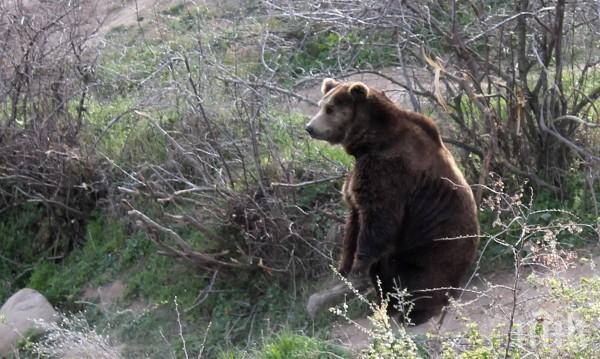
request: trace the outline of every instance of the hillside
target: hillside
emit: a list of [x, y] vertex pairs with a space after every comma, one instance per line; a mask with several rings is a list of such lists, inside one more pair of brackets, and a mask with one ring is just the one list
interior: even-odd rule
[[[0, 0], [0, 305], [24, 287], [37, 290], [57, 312], [58, 321], [41, 324], [45, 331], [19, 333], [18, 345], [5, 353], [0, 340], [0, 357], [115, 358], [419, 358], [592, 357], [600, 348], [600, 283], [598, 273], [600, 226], [600, 99], [597, 30], [600, 23], [596, 2], [481, 1], [470, 4], [290, 1], [204, 1], [150, 0], [95, 2], [85, 0], [62, 2]], [[431, 116], [473, 191], [479, 208], [481, 241], [476, 260], [447, 313], [418, 326], [402, 326], [378, 302], [371, 284], [362, 285], [355, 291], [331, 269], [338, 264], [347, 206], [340, 196], [343, 181], [356, 162], [343, 148], [309, 138], [303, 127], [318, 110], [322, 79], [363, 82], [384, 92], [399, 107]], [[308, 299], [317, 292], [330, 297], [315, 315], [306, 310]], [[0, 312], [0, 330], [11, 330], [9, 316]]]

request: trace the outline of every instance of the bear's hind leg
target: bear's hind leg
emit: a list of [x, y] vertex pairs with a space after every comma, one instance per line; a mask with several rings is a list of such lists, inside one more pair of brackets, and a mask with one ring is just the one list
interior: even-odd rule
[[403, 276], [405, 286], [411, 294], [411, 299], [414, 304], [412, 310], [409, 314], [411, 321], [414, 325], [418, 325], [441, 313], [443, 309], [448, 303], [448, 297], [451, 292], [448, 288], [453, 287], [451, 281], [441, 276], [439, 270], [428, 268], [423, 268], [417, 271], [411, 271], [411, 273]]
[[372, 284], [376, 291], [377, 304], [381, 305], [382, 299], [388, 298], [389, 302], [387, 308], [387, 312], [390, 317], [400, 315], [398, 316], [404, 317], [404, 308], [401, 308], [398, 300], [399, 294], [403, 287], [403, 284], [400, 275], [398, 261], [389, 257], [385, 257], [372, 265], [369, 272]]
[[[388, 315], [393, 316], [399, 315], [398, 320], [406, 323], [409, 318], [411, 324], [418, 325], [441, 313], [442, 309], [448, 304], [448, 287], [456, 287], [452, 280], [448, 279], [434, 266], [418, 266], [388, 257], [384, 257], [370, 267], [370, 275], [372, 283], [376, 290], [377, 302], [381, 305], [381, 299], [387, 297], [391, 300], [388, 305]], [[398, 291], [406, 288], [411, 296], [399, 299]], [[403, 305], [402, 300], [411, 300], [413, 305]], [[408, 316], [404, 315], [405, 311], [408, 311]]]

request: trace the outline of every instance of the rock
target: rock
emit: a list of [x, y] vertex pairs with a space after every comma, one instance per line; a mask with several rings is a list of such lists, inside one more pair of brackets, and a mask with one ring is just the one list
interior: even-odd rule
[[48, 322], [54, 322], [58, 320], [58, 314], [44, 296], [35, 290], [26, 288], [20, 290], [8, 299], [4, 305], [0, 308], [0, 357], [7, 356], [11, 353], [18, 342], [26, 333], [39, 333], [43, 330], [34, 322], [37, 320], [42, 320]]

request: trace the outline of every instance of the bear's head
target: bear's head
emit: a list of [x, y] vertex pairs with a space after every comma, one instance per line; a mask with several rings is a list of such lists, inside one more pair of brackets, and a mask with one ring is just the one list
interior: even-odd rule
[[328, 141], [332, 144], [337, 144], [342, 143], [347, 134], [348, 129], [352, 127], [352, 122], [357, 120], [357, 110], [372, 97], [374, 91], [361, 82], [353, 82], [341, 83], [329, 78], [323, 81], [321, 89], [323, 96], [319, 103], [320, 110], [309, 122], [306, 126], [306, 130], [312, 138]]
[[332, 144], [341, 144], [347, 153], [356, 157], [369, 153], [379, 153], [387, 156], [403, 153], [422, 153], [424, 148], [435, 150], [443, 145], [438, 129], [430, 118], [421, 114], [404, 110], [392, 102], [382, 91], [369, 87], [361, 82], [347, 82], [341, 83], [331, 79], [324, 79], [321, 89], [323, 96], [319, 103], [319, 111], [306, 126], [306, 130], [313, 138], [327, 141]]

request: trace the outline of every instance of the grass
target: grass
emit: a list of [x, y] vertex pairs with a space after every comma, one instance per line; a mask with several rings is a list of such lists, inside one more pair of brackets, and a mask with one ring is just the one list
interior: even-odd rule
[[[212, 336], [222, 339], [221, 333], [214, 332], [212, 325], [197, 329], [178, 319], [182, 307], [178, 310], [163, 311], [161, 317], [150, 320], [148, 315], [143, 314], [136, 319], [129, 318], [119, 321], [109, 317], [112, 326], [122, 326], [132, 333], [145, 336], [146, 342], [135, 345], [130, 342], [120, 354], [124, 357], [186, 357], [251, 359], [352, 358], [349, 353], [328, 341], [302, 331], [285, 329], [274, 332], [264, 332], [260, 339], [237, 348], [226, 344], [214, 346], [206, 339]], [[598, 349], [600, 331], [597, 327], [597, 319], [600, 314], [600, 278], [581, 278], [574, 283], [552, 277], [542, 278], [533, 276], [528, 279], [536, 283], [538, 290], [544, 290], [549, 301], [557, 305], [557, 313], [537, 312], [533, 319], [515, 324], [508, 355], [515, 358], [536, 355], [545, 358], [592, 358]], [[505, 330], [498, 327], [489, 334], [484, 334], [474, 322], [467, 322], [465, 327], [448, 333], [431, 333], [420, 338], [403, 330], [393, 329], [386, 313], [386, 306], [382, 305], [376, 308], [371, 317], [372, 327], [364, 329], [369, 333], [369, 346], [362, 351], [360, 358], [430, 358], [431, 353], [439, 352], [440, 357], [468, 359], [489, 358], [503, 358], [506, 352], [507, 339]], [[85, 350], [96, 350], [100, 353], [114, 350], [119, 341], [105, 336], [106, 332], [81, 319], [71, 319], [75, 325], [51, 328], [50, 336], [29, 342], [22, 349], [24, 358], [36, 348], [47, 353], [54, 353], [65, 349], [60, 344], [79, 338], [74, 344]], [[186, 334], [198, 330], [194, 335]]]
[[25, 284], [31, 267], [34, 266], [38, 259], [38, 251], [36, 248], [36, 230], [34, 226], [43, 212], [35, 206], [24, 206], [21, 211], [10, 211], [2, 215], [0, 222], [0, 303], [2, 303], [11, 295]]
[[[206, 355], [210, 357], [246, 346], [254, 347], [266, 340], [269, 344], [251, 355], [258, 358], [275, 358], [279, 355], [294, 355], [300, 359], [304, 353], [324, 352], [319, 357], [325, 358], [327, 350], [335, 351], [316, 338], [327, 338], [327, 324], [332, 318], [327, 312], [313, 322], [307, 315], [304, 308], [305, 299], [313, 290], [308, 283], [298, 283], [295, 292], [290, 288], [294, 279], [287, 283], [259, 273], [240, 273], [235, 276], [219, 275], [211, 294], [199, 305], [198, 294], [209, 284], [211, 273], [204, 273], [184, 263], [156, 254], [156, 248], [139, 232], [128, 233], [121, 221], [98, 216], [87, 224], [85, 243], [60, 262], [43, 262], [35, 265], [25, 285], [40, 291], [49, 301], [63, 310], [86, 310], [86, 318], [101, 332], [109, 333], [132, 348], [132, 353], [161, 357], [171, 352], [182, 354], [182, 347], [174, 312], [174, 298], [177, 298], [184, 330], [182, 335], [190, 351], [198, 351], [204, 342]], [[127, 296], [107, 310], [80, 301], [84, 288], [92, 288], [109, 283], [118, 277], [127, 285]], [[183, 236], [201, 247], [205, 239], [190, 230]], [[266, 338], [283, 330], [291, 331], [271, 342]], [[139, 311], [126, 309], [135, 305], [144, 307]], [[209, 323], [213, 323], [206, 339], [204, 334]], [[312, 337], [290, 334], [312, 332]], [[14, 227], [1, 227], [8, 231], [14, 231]], [[6, 295], [14, 288], [9, 288]]]
[[[211, 274], [196, 270], [185, 263], [156, 254], [156, 249], [143, 234], [126, 230], [123, 222], [99, 215], [88, 222], [85, 242], [60, 263], [44, 262], [34, 265], [28, 285], [42, 292], [55, 304], [64, 309], [80, 309], [82, 305], [75, 305], [85, 287], [104, 284], [121, 277], [127, 287], [127, 296], [112, 309], [123, 314], [113, 314], [87, 307], [91, 324], [111, 333], [130, 347], [132, 355], [144, 354], [153, 357], [163, 357], [173, 352], [179, 357], [183, 352], [182, 337], [186, 344], [186, 350], [197, 353], [204, 344], [207, 357], [241, 357], [254, 358], [301, 357], [310, 353], [325, 358], [343, 356], [327, 343], [332, 315], [328, 313], [322, 314], [314, 322], [306, 316], [304, 306], [307, 296], [316, 289], [308, 282], [289, 280], [277, 280], [262, 273], [239, 273], [235, 276], [220, 275], [211, 293], [201, 304], [197, 304], [198, 295], [209, 283]], [[36, 211], [29, 209], [29, 217], [14, 215], [0, 227], [0, 233], [17, 233], [16, 240], [31, 239], [31, 233], [27, 228], [36, 218]], [[298, 205], [305, 201], [308, 209], [311, 202], [335, 191], [335, 186], [324, 184], [306, 188], [299, 192]], [[203, 236], [189, 229], [181, 235], [198, 248], [211, 248]], [[494, 255], [507, 260], [510, 254], [503, 246], [489, 247], [483, 262], [494, 263]], [[173, 299], [177, 298], [184, 330], [179, 336]], [[482, 216], [485, 230], [493, 230], [493, 216], [490, 211]], [[547, 225], [550, 218], [531, 216], [531, 224]], [[14, 241], [1, 241], [7, 250], [22, 250]], [[352, 307], [350, 317], [365, 315], [365, 309]], [[127, 309], [136, 303], [143, 303], [144, 309], [138, 313]], [[558, 212], [558, 220], [569, 219], [568, 215]], [[570, 237], [564, 240], [569, 244]]]
[[[162, 335], [156, 348], [147, 346], [136, 352], [118, 346], [118, 342], [104, 331], [90, 324], [84, 316], [78, 315], [67, 315], [57, 324], [43, 324], [46, 330], [46, 334], [36, 338], [31, 337], [24, 340], [20, 346], [20, 358], [35, 357], [41, 354], [44, 357], [61, 357], [75, 353], [88, 357], [116, 359], [130, 357], [196, 357], [201, 358], [212, 357], [220, 359], [239, 359], [243, 358], [254, 359], [303, 359], [307, 358], [324, 359], [332, 358], [339, 359], [352, 358], [347, 352], [330, 342], [290, 331], [282, 331], [267, 338], [261, 343], [243, 350], [239, 349], [222, 349], [211, 354], [206, 348], [204, 339], [199, 347], [195, 347], [191, 341], [183, 335], [175, 338], [177, 350], [172, 350], [169, 336]], [[178, 321], [171, 317], [165, 319], [174, 324]]]
[[130, 238], [123, 229], [122, 224], [115, 220], [108, 221], [97, 217], [88, 223], [86, 229], [87, 234], [83, 246], [74, 250], [66, 259], [61, 262], [46, 261], [39, 264], [34, 268], [28, 281], [27, 286], [43, 293], [52, 303], [62, 305], [72, 305], [73, 301], [77, 300], [86, 286], [95, 286], [103, 284], [115, 278], [133, 259], [133, 255], [127, 251], [120, 251], [129, 244], [134, 243], [141, 238], [139, 233]]
[[341, 58], [352, 63], [346, 65], [362, 69], [381, 68], [389, 65], [397, 61], [395, 45], [390, 40], [395, 37], [383, 32], [375, 33], [352, 31], [343, 34], [330, 31], [321, 31], [313, 29], [314, 33], [305, 39], [301, 24], [298, 28], [298, 32], [289, 29], [294, 29], [294, 25], [278, 22], [271, 22], [271, 31], [275, 31], [279, 27], [284, 27], [285, 31], [289, 31], [288, 36], [293, 39], [302, 39], [301, 48], [292, 55], [281, 53], [269, 54], [268, 60], [273, 60], [283, 73], [287, 74], [293, 78], [301, 78], [313, 72], [327, 73], [329, 69], [336, 68]]
[[[120, 338], [134, 347], [143, 348], [145, 353], [163, 353], [170, 350], [181, 355], [183, 348], [181, 338], [185, 340], [187, 350], [193, 353], [198, 352], [204, 344], [207, 357], [245, 352], [241, 348], [258, 346], [262, 339], [282, 330], [303, 333], [318, 328], [312, 332], [313, 337], [305, 337], [310, 343], [302, 348], [292, 348], [297, 342], [283, 338], [280, 344], [284, 353], [288, 350], [313, 350], [318, 337], [327, 338], [327, 324], [331, 317], [327, 312], [313, 323], [307, 316], [304, 309], [305, 297], [311, 289], [305, 288], [295, 298], [290, 293], [290, 288], [283, 287], [279, 282], [254, 276], [241, 274], [234, 278], [226, 278], [218, 282], [213, 289], [215, 293], [208, 296], [200, 305], [196, 304], [197, 296], [207, 284], [199, 275], [176, 264], [169, 258], [146, 261], [148, 266], [129, 278], [130, 301], [141, 298], [154, 304], [151, 308], [132, 320], [111, 320], [110, 325], [119, 328], [117, 332]], [[176, 296], [184, 331], [180, 337], [177, 333], [173, 299]], [[266, 349], [250, 357], [266, 357]], [[272, 351], [276, 354], [278, 345], [272, 344]], [[167, 346], [162, 336], [167, 337]], [[119, 323], [126, 324], [122, 329]]]
[[[20, 286], [27, 285], [40, 291], [63, 310], [87, 308], [86, 316], [90, 323], [124, 343], [130, 356], [181, 357], [185, 352], [198, 353], [204, 348], [204, 356], [223, 358], [350, 358], [348, 354], [328, 342], [332, 314], [324, 313], [313, 321], [307, 316], [304, 306], [307, 296], [316, 289], [312, 282], [286, 276], [272, 277], [263, 273], [219, 273], [214, 286], [205, 298], [199, 294], [210, 284], [212, 274], [197, 270], [187, 263], [159, 255], [144, 234], [128, 229], [125, 223], [100, 213], [90, 219], [82, 245], [61, 261], [38, 261], [35, 245], [40, 210], [35, 207], [26, 207], [0, 219], [0, 253], [21, 263], [16, 265], [0, 257], [0, 299], [4, 299]], [[99, 60], [98, 76], [101, 80], [97, 90], [86, 103], [90, 139], [97, 135], [117, 116], [139, 105], [146, 89], [141, 82], [149, 77], [162, 62], [183, 50], [193, 49], [195, 39], [170, 32], [164, 38], [139, 42], [140, 34], [118, 27], [108, 35], [115, 46], [111, 51], [103, 52]], [[266, 130], [276, 145], [278, 160], [294, 162], [297, 178], [313, 179], [314, 173], [343, 171], [353, 166], [353, 160], [342, 149], [298, 135], [306, 120], [302, 115], [272, 112], [265, 116]], [[368, 38], [352, 32], [346, 35], [319, 33], [308, 40], [305, 51], [298, 51], [289, 62], [288, 74], [299, 76], [307, 71], [330, 66], [336, 61], [337, 51], [349, 47], [358, 68], [384, 64], [392, 60], [393, 54], [374, 44], [385, 40], [376, 36]], [[120, 164], [138, 164], [145, 161], [161, 163], [165, 158], [165, 142], [146, 121], [128, 113], [100, 138], [98, 149]], [[122, 279], [127, 287], [126, 297], [108, 309], [78, 303], [83, 289], [108, 283], [116, 279]], [[330, 182], [299, 189], [296, 205], [309, 210], [316, 201], [328, 200], [337, 201], [340, 182]], [[567, 298], [574, 304], [568, 308], [585, 308], [586, 300], [594, 305], [590, 311], [577, 312], [585, 318], [594, 318], [596, 307], [590, 296], [598, 297], [597, 286], [592, 279], [591, 286], [572, 292], [559, 292], [558, 298]], [[177, 5], [162, 13], [170, 18], [185, 15], [184, 20], [170, 19], [167, 23], [171, 29], [190, 29], [200, 13], [186, 12], [183, 6]], [[231, 61], [234, 57], [227, 48], [241, 40], [236, 27], [231, 27], [221, 37], [204, 39]], [[473, 329], [467, 336], [471, 348], [463, 353], [465, 358], [485, 355], [495, 349]], [[168, 130], [182, 115], [162, 104], [148, 104]], [[494, 264], [511, 258], [511, 253], [503, 246], [493, 244], [485, 254], [484, 262], [497, 269]], [[196, 248], [207, 250], [218, 249], [198, 232], [189, 229], [180, 234]], [[168, 87], [173, 74], [163, 70], [146, 83], [159, 88]], [[493, 233], [494, 213], [481, 213], [483, 231]], [[266, 147], [261, 149], [261, 165], [267, 167], [277, 163]], [[310, 224], [314, 233], [320, 235], [330, 223], [318, 218]], [[355, 301], [351, 303], [349, 317], [365, 315], [365, 306]], [[542, 195], [537, 199], [541, 208], [566, 206]], [[585, 213], [581, 191], [567, 206]], [[390, 347], [374, 348], [373, 358], [383, 349], [398, 354], [397, 341], [391, 341]], [[564, 234], [562, 242], [580, 245], [579, 239]], [[231, 119], [228, 113], [219, 113], [215, 117], [224, 123]], [[398, 342], [417, 351], [409, 337]], [[233, 248], [244, 241], [233, 237], [227, 244]], [[192, 74], [203, 72], [192, 64]], [[466, 111], [468, 103], [461, 99], [461, 105]], [[536, 220], [542, 223], [547, 220], [540, 216]], [[249, 60], [245, 72], [253, 67]]]
[[[333, 345], [327, 342], [299, 334], [285, 331], [275, 335], [267, 340], [264, 344], [256, 349], [250, 351], [249, 357], [255, 359], [298, 359], [313, 358], [317, 359], [340, 358], [350, 358], [348, 353]], [[220, 355], [218, 359], [239, 358], [245, 355], [239, 352], [235, 353], [229, 352]]]

